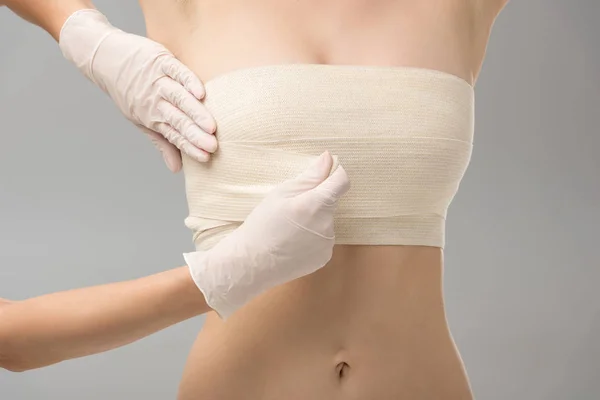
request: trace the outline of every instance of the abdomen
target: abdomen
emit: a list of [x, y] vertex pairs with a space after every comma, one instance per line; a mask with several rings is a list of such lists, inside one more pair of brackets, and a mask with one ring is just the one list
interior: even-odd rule
[[316, 273], [273, 289], [254, 300], [224, 323], [213, 313], [209, 315], [188, 359], [180, 389], [179, 400], [205, 399], [288, 400], [381, 399], [471, 399], [470, 389], [462, 364], [447, 327], [442, 298], [441, 281], [442, 258], [440, 249], [432, 247], [337, 246], [330, 263]]

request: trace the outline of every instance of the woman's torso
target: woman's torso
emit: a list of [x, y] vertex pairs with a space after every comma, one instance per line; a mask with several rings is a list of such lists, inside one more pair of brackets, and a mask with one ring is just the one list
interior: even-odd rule
[[[180, 389], [179, 399], [328, 399], [471, 399], [469, 383], [447, 326], [442, 293], [442, 252], [440, 248], [421, 246], [336, 246], [331, 262], [315, 274], [278, 287], [260, 296], [223, 324], [214, 313], [210, 313], [189, 357]], [[274, 0], [253, 1], [241, 0], [141, 0], [149, 37], [164, 44], [205, 82], [229, 72], [248, 67], [290, 63], [401, 66], [428, 68], [453, 74], [473, 85], [480, 70], [492, 24], [504, 0], [395, 0], [310, 1]]]

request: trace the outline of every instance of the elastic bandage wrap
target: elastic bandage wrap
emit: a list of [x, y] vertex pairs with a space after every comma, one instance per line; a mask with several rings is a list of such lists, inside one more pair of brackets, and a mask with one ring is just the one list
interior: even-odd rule
[[447, 209], [456, 193], [471, 158], [474, 126], [474, 90], [466, 81], [447, 73], [419, 68], [344, 66], [308, 64], [292, 64], [249, 68], [227, 73], [205, 83], [206, 93], [204, 103], [217, 121], [219, 148], [208, 163], [198, 163], [183, 154], [183, 164], [189, 212], [184, 224], [193, 231], [193, 239], [197, 250], [207, 250], [239, 226], [256, 205], [278, 184], [301, 173], [315, 157], [328, 149], [345, 169], [351, 181], [351, 190], [340, 200], [335, 219], [336, 244], [361, 245], [418, 245], [444, 247]]

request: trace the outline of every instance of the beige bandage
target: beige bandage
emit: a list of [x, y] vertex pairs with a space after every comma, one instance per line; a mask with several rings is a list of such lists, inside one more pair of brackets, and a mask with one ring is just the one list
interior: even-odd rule
[[471, 158], [474, 123], [474, 89], [464, 80], [446, 73], [419, 68], [342, 66], [307, 64], [291, 64], [248, 68], [227, 73], [205, 83], [206, 93], [205, 104], [217, 122], [219, 147], [209, 163], [198, 163], [183, 155], [183, 159], [189, 215], [184, 223], [193, 231], [196, 250], [207, 250], [242, 223], [246, 216], [275, 185], [302, 172], [314, 158], [327, 149], [346, 170], [352, 185], [350, 190], [340, 201], [335, 221], [336, 243], [360, 245], [421, 245], [443, 247], [446, 213]]

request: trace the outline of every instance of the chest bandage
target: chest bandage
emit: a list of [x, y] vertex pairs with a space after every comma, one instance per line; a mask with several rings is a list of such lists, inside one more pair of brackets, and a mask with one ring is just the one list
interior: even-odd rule
[[340, 201], [335, 220], [336, 243], [355, 245], [419, 245], [444, 247], [447, 209], [456, 193], [471, 157], [474, 125], [474, 91], [466, 81], [447, 73], [417, 68], [345, 66], [307, 64], [292, 64], [249, 68], [228, 73], [206, 82], [205, 104], [216, 120], [219, 148], [208, 163], [198, 163], [183, 154], [183, 164], [189, 212], [184, 224], [193, 231], [193, 239], [197, 250], [207, 250], [239, 225], [268, 192], [281, 182], [302, 172], [312, 160], [325, 150], [329, 150], [348, 173], [352, 187]]

